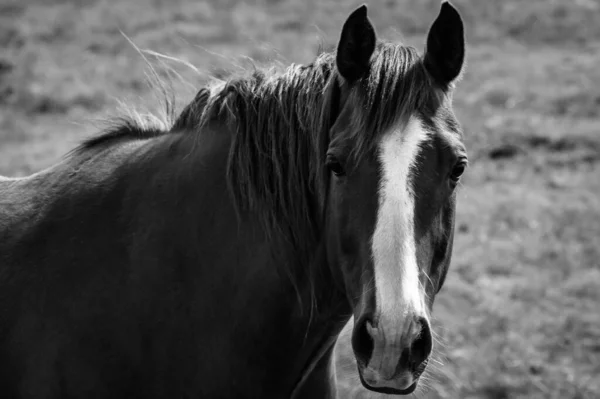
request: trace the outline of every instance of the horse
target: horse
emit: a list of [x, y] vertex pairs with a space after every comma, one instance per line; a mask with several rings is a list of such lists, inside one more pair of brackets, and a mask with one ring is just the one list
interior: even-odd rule
[[0, 393], [11, 398], [325, 398], [336, 396], [333, 348], [342, 327], [354, 317], [351, 342], [362, 384], [371, 391], [403, 395], [414, 391], [433, 351], [430, 319], [434, 298], [444, 283], [452, 253], [457, 186], [468, 162], [460, 125], [452, 110], [452, 93], [462, 73], [465, 54], [464, 26], [457, 10], [445, 1], [428, 32], [424, 54], [407, 46], [378, 39], [364, 4], [352, 12], [343, 25], [336, 50], [319, 54], [309, 65], [293, 65], [282, 71], [259, 70], [203, 87], [168, 127], [140, 125], [128, 119], [83, 142], [58, 163], [29, 177], [0, 179]]

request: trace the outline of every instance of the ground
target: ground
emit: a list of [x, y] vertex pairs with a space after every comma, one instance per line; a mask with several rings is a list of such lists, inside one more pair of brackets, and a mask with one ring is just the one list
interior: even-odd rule
[[[437, 359], [424, 387], [416, 396], [426, 398], [600, 398], [600, 85], [600, 0], [455, 0], [467, 24], [468, 67], [455, 95], [455, 110], [465, 129], [471, 164], [459, 193], [457, 232], [452, 269], [434, 309]], [[210, 76], [222, 76], [254, 64], [310, 62], [320, 46], [330, 48], [336, 43], [343, 20], [360, 3], [348, 0], [119, 0], [0, 0], [0, 175], [23, 176], [53, 164], [83, 138], [98, 131], [104, 117], [119, 114], [118, 102], [151, 107], [157, 103], [145, 83], [147, 66], [132, 44], [192, 63], [198, 72], [176, 61], [147, 56], [163, 79], [170, 76], [181, 107]], [[422, 47], [426, 31], [439, 9], [439, 0], [372, 0], [368, 10], [380, 36]], [[338, 345], [338, 366], [342, 398], [377, 397], [360, 387], [345, 334]], [[162, 62], [177, 71], [168, 73]]]

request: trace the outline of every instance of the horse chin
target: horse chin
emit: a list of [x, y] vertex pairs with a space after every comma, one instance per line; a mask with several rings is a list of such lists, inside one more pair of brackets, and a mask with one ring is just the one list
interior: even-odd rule
[[413, 393], [416, 389], [418, 385], [419, 380], [418, 376], [410, 387], [404, 389], [400, 389], [388, 387], [375, 387], [371, 386], [364, 380], [361, 372], [359, 370], [359, 377], [362, 384], [364, 388], [370, 391], [390, 395], [408, 395]]

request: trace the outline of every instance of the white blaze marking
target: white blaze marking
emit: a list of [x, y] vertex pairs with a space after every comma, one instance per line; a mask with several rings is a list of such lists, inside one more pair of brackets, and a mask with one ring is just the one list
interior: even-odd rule
[[424, 295], [420, 285], [414, 234], [414, 194], [409, 177], [411, 168], [415, 163], [420, 150], [420, 145], [427, 137], [428, 133], [416, 117], [412, 117], [406, 125], [400, 124], [384, 134], [380, 144], [380, 159], [382, 166], [382, 177], [379, 193], [379, 206], [372, 244], [374, 267], [376, 299], [376, 328], [368, 328], [374, 339], [374, 346], [368, 369], [378, 371], [385, 380], [392, 377], [406, 343], [402, 343], [402, 337], [413, 336], [413, 332], [409, 332], [414, 315], [425, 315]]

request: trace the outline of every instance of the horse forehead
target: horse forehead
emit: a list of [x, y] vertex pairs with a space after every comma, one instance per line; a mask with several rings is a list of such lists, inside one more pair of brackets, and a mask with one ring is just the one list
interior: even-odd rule
[[411, 116], [407, 121], [398, 123], [393, 126], [381, 136], [379, 145], [381, 169], [382, 169], [381, 194], [386, 195], [392, 195], [401, 197], [414, 196], [412, 179], [414, 174], [410, 172], [416, 165], [423, 145], [431, 139], [432, 133], [417, 116]]

